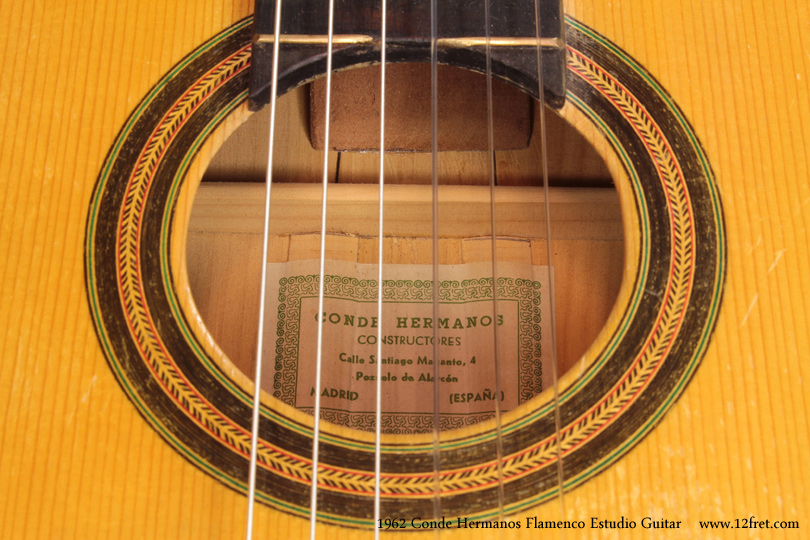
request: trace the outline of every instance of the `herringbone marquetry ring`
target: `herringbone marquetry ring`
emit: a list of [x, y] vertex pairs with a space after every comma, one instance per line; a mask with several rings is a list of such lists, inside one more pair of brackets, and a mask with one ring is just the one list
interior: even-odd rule
[[[574, 20], [568, 20], [568, 104], [593, 122], [611, 146], [628, 177], [639, 247], [632, 292], [619, 322], [587, 371], [563, 389], [559, 399], [561, 429], [555, 430], [553, 402], [543, 394], [523, 417], [510, 416], [502, 428], [503, 459], [495, 463], [495, 427], [485, 422], [480, 428], [444, 434], [438, 483], [433, 471], [433, 446], [423, 438], [383, 440], [382, 515], [431, 515], [438, 484], [444, 515], [481, 519], [497, 516], [499, 482], [504, 482], [505, 511], [510, 514], [546, 501], [560, 491], [556, 462], [562, 457], [566, 490], [587, 480], [619, 458], [650, 431], [683, 390], [700, 363], [713, 328], [724, 284], [725, 246], [721, 206], [707, 158], [680, 109], [651, 76], [615, 45]], [[251, 394], [205, 351], [206, 336], [196, 334], [178, 300], [177, 270], [172, 267], [171, 238], [186, 225], [175, 218], [175, 203], [187, 185], [188, 168], [198, 150], [227, 115], [245, 103], [250, 65], [251, 20], [245, 20], [222, 32], [186, 57], [149, 92], [124, 125], [100, 172], [88, 219], [85, 256], [88, 297], [100, 343], [115, 375], [138, 411], [188, 461], [237, 491], [246, 491], [250, 444]], [[262, 408], [258, 487], [258, 500], [290, 513], [308, 516], [312, 473], [312, 423], [269, 399]], [[371, 527], [374, 489], [374, 446], [364, 434], [326, 428], [322, 435], [318, 480], [320, 520], [356, 527]]]

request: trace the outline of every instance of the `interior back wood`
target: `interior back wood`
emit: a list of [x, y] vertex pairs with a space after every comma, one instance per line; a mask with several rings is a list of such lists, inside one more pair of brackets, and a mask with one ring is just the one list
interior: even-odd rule
[[[248, 376], [254, 372], [259, 303], [262, 217], [264, 206], [264, 186], [255, 184], [203, 184], [198, 192], [191, 218], [188, 241], [188, 274], [193, 296], [205, 325], [226, 354]], [[613, 190], [574, 188], [554, 188], [550, 195], [558, 340], [557, 344], [559, 372], [565, 372], [578, 360], [605, 324], [621, 283], [623, 263], [623, 243], [618, 198]], [[327, 259], [377, 264], [378, 189], [374, 186], [336, 185], [329, 189]], [[489, 188], [451, 185], [440, 190], [440, 215], [447, 218], [440, 226], [440, 264], [457, 264], [491, 260], [491, 241], [489, 235]], [[319, 258], [321, 194], [320, 185], [274, 185], [268, 263]], [[546, 266], [547, 255], [543, 195], [540, 188], [498, 188], [496, 195], [497, 259]], [[430, 187], [394, 185], [386, 189], [384, 264], [431, 264], [432, 255]]]

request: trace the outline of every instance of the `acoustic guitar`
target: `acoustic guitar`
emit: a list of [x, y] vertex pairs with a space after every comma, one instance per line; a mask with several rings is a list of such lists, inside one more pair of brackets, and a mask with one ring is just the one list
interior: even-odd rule
[[[800, 538], [808, 524], [808, 402], [802, 391], [810, 345], [806, 300], [810, 286], [806, 209], [810, 208], [807, 142], [810, 13], [806, 7], [761, 2], [720, 4], [571, 1], [538, 17], [532, 3], [439, 2], [431, 27], [431, 6], [421, 2], [388, 2], [386, 40], [380, 39], [380, 6], [338, 1], [329, 31], [327, 2], [283, 2], [281, 39], [265, 28], [276, 12], [273, 3], [262, 3], [255, 20], [251, 2], [7, 3], [0, 5], [3, 76], [0, 91], [4, 137], [0, 157], [2, 189], [2, 332], [0, 484], [0, 538], [300, 538], [366, 538], [400, 535], [596, 538]], [[622, 284], [602, 328], [550, 386], [493, 419], [431, 433], [381, 434], [316, 419], [264, 392], [253, 437], [253, 374], [232, 363], [203, 320], [188, 285], [187, 246], [193, 201], [206, 167], [225, 140], [255, 109], [333, 70], [378, 62], [383, 41], [390, 62], [438, 62], [491, 74], [531, 95], [572, 125], [599, 151], [617, 187], [624, 236]], [[518, 206], [553, 208], [556, 194], [527, 187], [507, 197], [507, 213]], [[406, 187], [393, 200], [429, 205], [430, 191]], [[281, 194], [307, 198], [313, 189], [281, 187]], [[367, 196], [355, 189], [344, 219]], [[466, 196], [458, 196], [455, 220], [462, 221]], [[543, 245], [556, 242], [552, 227]]]

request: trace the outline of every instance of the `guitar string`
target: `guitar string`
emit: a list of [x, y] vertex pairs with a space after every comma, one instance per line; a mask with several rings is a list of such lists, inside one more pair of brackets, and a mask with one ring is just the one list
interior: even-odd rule
[[[540, 0], [535, 0], [534, 4], [535, 12], [536, 52], [536, 62], [538, 73], [539, 118], [541, 130], [540, 152], [544, 197], [545, 223], [547, 242], [548, 294], [550, 309], [549, 333], [551, 334], [551, 357], [552, 379], [554, 406], [554, 417], [556, 441], [558, 498], [560, 507], [561, 519], [565, 519], [566, 515], [564, 496], [564, 474], [561, 441], [561, 424], [559, 383], [556, 344], [556, 318], [554, 276], [553, 271], [551, 227], [550, 211], [549, 184], [545, 114], [545, 92], [543, 78], [543, 64], [541, 40], [541, 19]], [[562, 538], [566, 538], [566, 533], [564, 529], [560, 529]]]
[[[320, 237], [318, 311], [319, 317], [324, 311], [326, 236], [327, 203], [329, 170], [328, 166], [330, 142], [331, 96], [333, 47], [334, 0], [329, 0], [328, 19], [328, 34], [326, 74], [324, 147], [323, 162], [321, 228]], [[311, 504], [310, 521], [310, 540], [314, 540], [316, 535], [318, 480], [319, 452], [320, 418], [320, 405], [323, 347], [323, 321], [318, 324], [317, 338], [314, 418], [312, 460]]]
[[269, 229], [275, 130], [275, 123], [277, 96], [281, 14], [282, 0], [277, 0], [274, 24], [274, 39], [271, 83], [269, 145], [267, 161], [263, 234], [262, 239], [263, 243], [261, 265], [260, 303], [258, 329], [252, 417], [251, 438], [251, 451], [249, 469], [249, 480], [246, 540], [252, 540], [253, 532], [255, 498], [257, 474], [257, 453], [259, 436], [260, 404], [262, 372], [262, 363], [264, 320], [266, 307], [265, 302], [267, 279], [267, 263], [269, 244]]
[[[253, 528], [260, 400], [264, 315], [267, 274], [266, 261], [268, 253], [269, 219], [275, 123], [281, 8], [281, 0], [278, 0], [275, 17], [269, 146], [266, 186], [259, 324], [254, 395], [246, 539], [251, 540]], [[431, 100], [433, 223], [433, 302], [434, 320], [438, 319], [438, 135], [437, 12], [436, 0], [431, 0]], [[328, 177], [329, 124], [331, 95], [334, 1], [330, 0], [327, 60], [326, 117], [325, 122], [319, 282], [319, 313], [323, 313], [326, 213]], [[497, 279], [494, 189], [495, 184], [491, 72], [489, 3], [485, 0], [487, 85], [487, 117], [492, 245], [493, 302], [497, 317]], [[377, 355], [381, 359], [382, 279], [384, 169], [385, 40], [385, 0], [382, 1], [381, 95], [379, 225], [378, 248], [378, 334]], [[552, 251], [550, 239], [550, 221], [542, 71], [542, 56], [540, 46], [540, 13], [537, 0], [535, 0], [541, 136], [541, 157], [546, 219], [548, 267], [552, 267]], [[555, 405], [555, 430], [557, 434], [557, 471], [561, 509], [564, 516], [563, 472], [559, 438], [560, 428], [559, 397], [557, 378], [554, 294], [552, 285], [549, 290], [551, 312], [552, 370]], [[434, 514], [437, 519], [441, 519], [440, 481], [439, 362], [434, 362], [434, 470], [437, 494], [434, 500]], [[315, 391], [310, 536], [314, 540], [317, 511], [318, 449], [320, 426], [320, 392]], [[375, 447], [375, 524], [380, 514], [381, 366], [378, 362]], [[495, 399], [499, 488], [499, 516], [503, 515], [504, 498], [501, 462], [502, 444], [499, 402]], [[322, 360], [323, 326], [318, 326], [315, 388], [320, 388]], [[495, 325], [495, 394], [499, 395], [499, 382], [497, 325]], [[439, 346], [434, 327], [434, 359], [439, 357]], [[379, 529], [375, 527], [375, 540], [379, 535]], [[549, 272], [550, 285], [553, 277]]]
[[[494, 387], [495, 395], [494, 406], [496, 437], [496, 463], [498, 482], [498, 521], [502, 521], [504, 517], [505, 491], [503, 472], [503, 451], [501, 398], [499, 326], [497, 322], [499, 313], [498, 294], [497, 239], [495, 197], [496, 173], [496, 167], [494, 145], [494, 119], [492, 81], [491, 35], [491, 24], [490, 1], [484, 0], [485, 22], [485, 39], [487, 122], [488, 167], [490, 208], [491, 260], [493, 321], [493, 349]], [[501, 538], [505, 531], [499, 529]]]
[[[439, 321], [439, 253], [438, 230], [439, 221], [438, 176], [438, 25], [438, 0], [431, 0], [430, 6], [431, 12], [431, 40], [430, 44], [431, 62], [431, 175], [432, 193], [432, 312], [434, 321]], [[438, 330], [438, 324], [433, 324], [433, 450], [434, 472], [434, 520], [439, 521], [442, 516], [440, 468], [441, 464], [440, 445], [440, 352]], [[436, 527], [434, 536], [439, 537], [441, 531]]]
[[385, 139], [386, 49], [387, 29], [386, 25], [387, 5], [386, 0], [381, 0], [381, 68], [380, 128], [379, 173], [378, 260], [377, 346], [375, 424], [375, 482], [374, 505], [374, 539], [379, 540], [381, 512], [381, 445], [382, 423], [382, 310], [383, 288], [383, 261], [384, 187], [385, 183], [384, 162]]

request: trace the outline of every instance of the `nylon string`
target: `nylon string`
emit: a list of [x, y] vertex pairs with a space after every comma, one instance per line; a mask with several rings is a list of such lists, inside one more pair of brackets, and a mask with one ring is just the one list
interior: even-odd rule
[[[491, 253], [492, 290], [494, 321], [498, 316], [498, 299], [497, 238], [495, 202], [496, 168], [494, 145], [494, 129], [492, 85], [491, 40], [491, 25], [490, 4], [489, 0], [484, 0], [486, 46], [485, 50], [486, 70], [487, 128], [488, 163], [490, 209]], [[498, 485], [498, 521], [503, 520], [505, 499], [503, 471], [503, 450], [501, 409], [500, 398], [501, 394], [499, 342], [499, 329], [498, 324], [493, 324], [493, 358], [495, 401], [496, 456]], [[504, 530], [499, 530], [501, 537]]]
[[[277, 1], [275, 17], [272, 78], [271, 82], [269, 147], [266, 180], [265, 210], [259, 320], [254, 395], [246, 538], [252, 540], [257, 472], [258, 430], [259, 426], [263, 336], [267, 274], [268, 240], [277, 95], [281, 0]], [[431, 88], [433, 279], [433, 317], [437, 320], [439, 309], [438, 176], [438, 99], [437, 0], [431, 0]], [[331, 94], [334, 0], [330, 0], [329, 9], [323, 175], [318, 312], [323, 312], [324, 292], [326, 221]], [[493, 304], [497, 316], [497, 277], [494, 199], [495, 173], [491, 76], [489, 3], [485, 0], [487, 89], [487, 117], [492, 244]], [[382, 321], [382, 293], [384, 170], [386, 0], [382, 1], [380, 160], [378, 262], [378, 321]], [[541, 133], [541, 163], [544, 192], [548, 266], [553, 269], [551, 239], [542, 57], [540, 42], [540, 17], [539, 0], [535, 0], [539, 106]], [[563, 484], [563, 468], [560, 444], [560, 425], [558, 376], [556, 358], [556, 330], [553, 276], [549, 271], [551, 359], [555, 406], [555, 429], [557, 437], [557, 471], [561, 512], [565, 515]], [[440, 379], [439, 362], [434, 362], [434, 427], [434, 476], [435, 480], [434, 517], [441, 520], [440, 475]], [[317, 517], [318, 452], [320, 427], [320, 392], [316, 391], [313, 443], [310, 538], [315, 539]], [[380, 517], [381, 437], [381, 364], [377, 364], [375, 456], [375, 524]], [[499, 487], [499, 515], [503, 517], [502, 440], [499, 402], [495, 399]], [[315, 388], [321, 388], [323, 325], [318, 326]], [[500, 394], [497, 324], [495, 328], [495, 393]], [[434, 359], [439, 357], [439, 343], [434, 326]], [[377, 355], [381, 358], [381, 322], [378, 326]], [[379, 529], [375, 526], [375, 539], [379, 538]]]
[[[561, 515], [561, 519], [565, 519], [566, 513], [564, 498], [564, 474], [561, 443], [561, 424], [557, 358], [556, 347], [556, 321], [554, 277], [553, 271], [549, 191], [546, 136], [544, 87], [543, 78], [543, 63], [541, 45], [541, 19], [540, 0], [534, 0], [537, 44], [536, 48], [538, 77], [539, 116], [541, 130], [541, 163], [544, 195], [547, 254], [548, 278], [549, 287], [548, 294], [550, 305], [551, 362], [554, 399], [554, 416], [556, 440], [558, 497]], [[566, 537], [565, 531], [561, 530], [562, 538]]]
[[[322, 193], [322, 205], [321, 218], [318, 310], [319, 314], [323, 313], [324, 295], [326, 227], [326, 219], [329, 169], [328, 165], [330, 141], [331, 92], [333, 39], [334, 0], [330, 0], [328, 14], [328, 39], [326, 77], [326, 94], [325, 117]], [[310, 539], [314, 540], [316, 535], [319, 451], [320, 417], [320, 397], [322, 366], [323, 324], [318, 324], [317, 339], [315, 394], [312, 471], [310, 526]]]
[[270, 106], [269, 150], [267, 159], [265, 205], [264, 212], [263, 239], [259, 318], [258, 327], [255, 376], [253, 402], [251, 436], [251, 451], [249, 469], [248, 505], [246, 523], [246, 540], [252, 540], [253, 530], [257, 469], [257, 453], [259, 436], [260, 402], [262, 371], [262, 359], [266, 288], [267, 280], [267, 266], [271, 195], [275, 130], [275, 122], [277, 98], [281, 10], [283, 1], [277, 0], [274, 25], [274, 38]]
[[[433, 320], [437, 321], [439, 317], [439, 253], [438, 230], [439, 217], [438, 180], [438, 61], [437, 0], [431, 0], [431, 146], [432, 164], [431, 171], [432, 193], [432, 300]], [[435, 494], [434, 499], [434, 519], [438, 521], [442, 516], [441, 504], [440, 437], [440, 351], [438, 333], [438, 325], [434, 323], [433, 328], [433, 378], [433, 445]], [[438, 538], [440, 529], [436, 528], [435, 536]]]
[[384, 175], [385, 123], [386, 47], [386, 21], [387, 7], [386, 0], [382, 0], [381, 11], [381, 77], [379, 175], [378, 258], [377, 345], [376, 391], [375, 446], [375, 483], [374, 506], [374, 520], [375, 540], [379, 539], [380, 529], [378, 525], [381, 518], [381, 445], [382, 423], [382, 322], [383, 276]]

